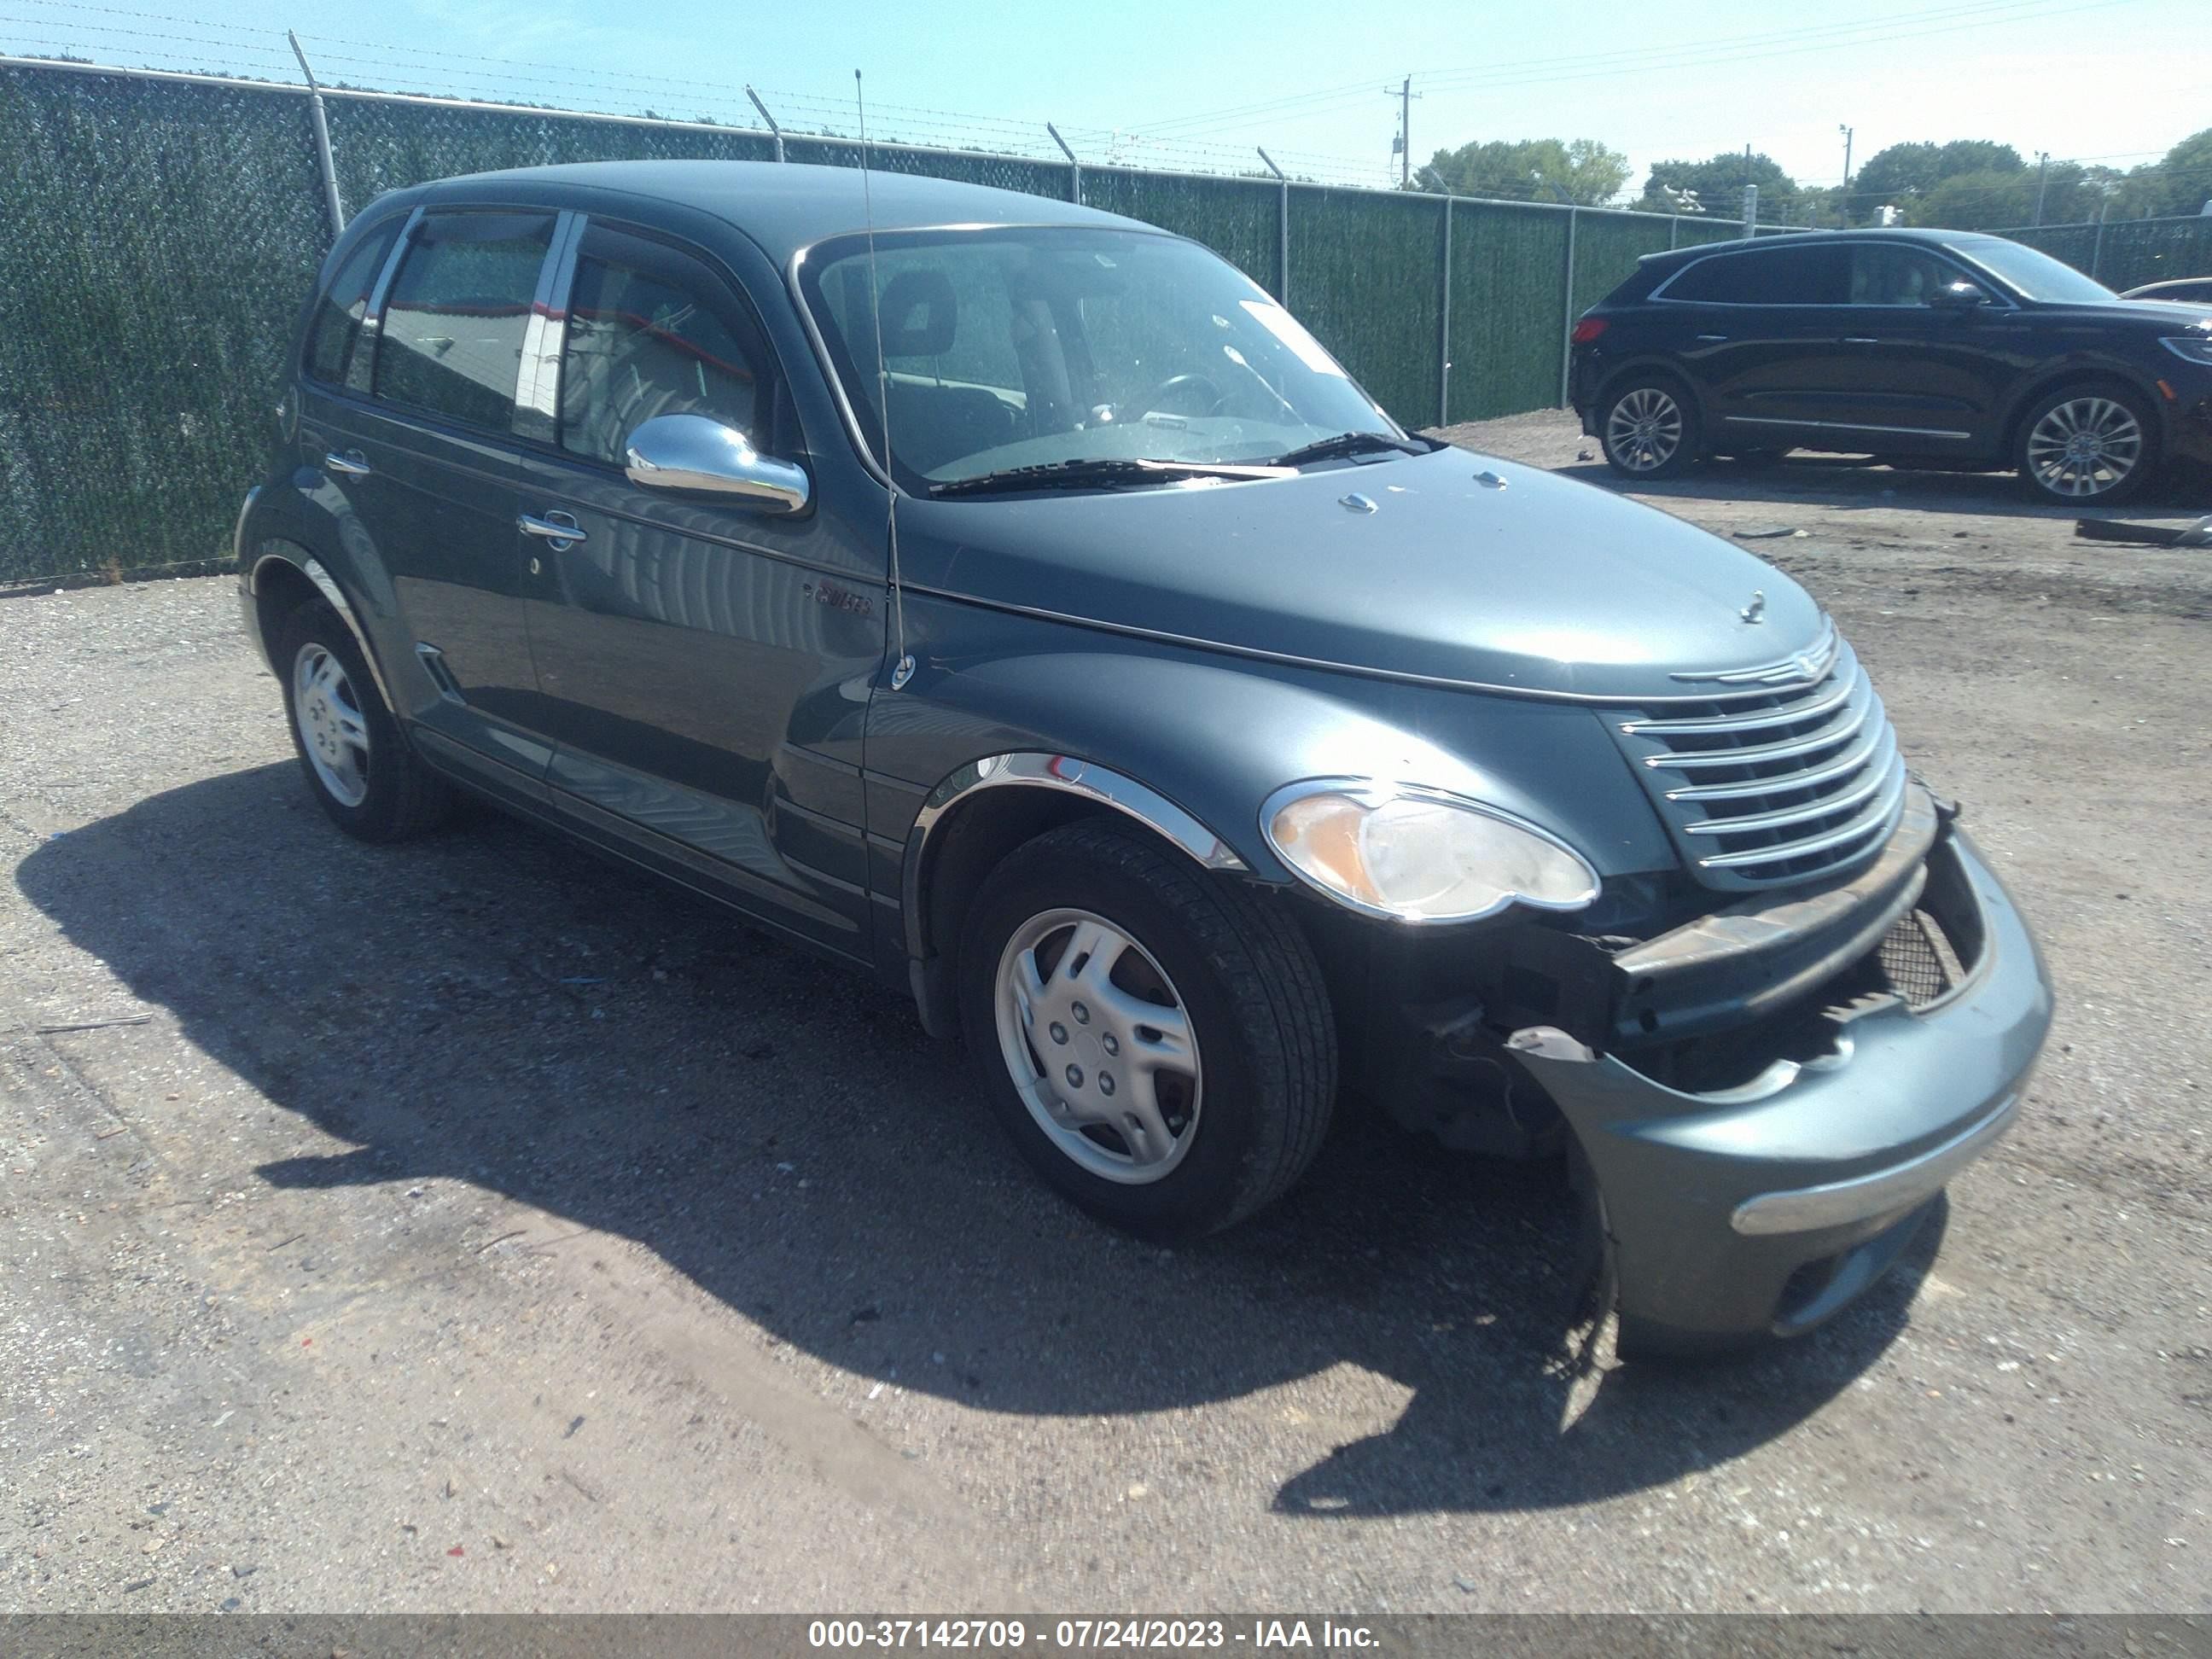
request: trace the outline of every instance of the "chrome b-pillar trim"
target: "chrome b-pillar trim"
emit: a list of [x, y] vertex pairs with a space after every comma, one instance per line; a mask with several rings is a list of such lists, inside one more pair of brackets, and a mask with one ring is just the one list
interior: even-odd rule
[[1230, 846], [1199, 820], [1152, 788], [1109, 769], [1064, 755], [1019, 752], [984, 757], [963, 765], [943, 780], [928, 795], [909, 832], [902, 873], [902, 905], [908, 957], [920, 961], [927, 952], [922, 928], [922, 875], [930, 837], [939, 822], [957, 804], [983, 789], [1009, 787], [1047, 789], [1077, 795], [1108, 806], [1146, 825], [1181, 848], [1206, 868], [1237, 872], [1249, 867]]

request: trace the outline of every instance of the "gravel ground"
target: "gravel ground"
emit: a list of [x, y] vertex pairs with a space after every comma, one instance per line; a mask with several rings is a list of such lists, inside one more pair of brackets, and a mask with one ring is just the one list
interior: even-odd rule
[[[1683, 1373], [1625, 1368], [1571, 1394], [1555, 1360], [1571, 1210], [1551, 1173], [1436, 1155], [1378, 1127], [1347, 1126], [1291, 1200], [1231, 1237], [1170, 1254], [1110, 1237], [1039, 1192], [896, 998], [495, 815], [401, 849], [358, 848], [324, 823], [289, 761], [276, 689], [241, 640], [227, 578], [0, 599], [0, 1221], [9, 1270], [0, 1364], [0, 1606], [10, 1610], [1078, 1609], [2212, 1609], [2212, 1141], [2207, 1139], [2212, 556], [2075, 544], [2064, 518], [2019, 506], [2012, 482], [1797, 462], [1759, 475], [1713, 471], [1651, 499], [1714, 529], [1803, 532], [1754, 544], [1828, 602], [1874, 671], [1916, 763], [1955, 795], [2045, 935], [2063, 999], [2058, 1027], [2020, 1129], [1956, 1184], [1942, 1247], [1816, 1338], [1737, 1364]], [[1570, 422], [1548, 415], [1454, 430], [1462, 441], [1595, 478]]]

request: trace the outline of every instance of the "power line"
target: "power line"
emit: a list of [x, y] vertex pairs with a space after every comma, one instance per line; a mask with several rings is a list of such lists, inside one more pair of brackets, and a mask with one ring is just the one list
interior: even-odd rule
[[[1439, 88], [1465, 81], [1517, 80], [1527, 71], [1561, 66], [1581, 71], [1625, 60], [1639, 68], [1653, 64], [1655, 60], [1731, 48], [1819, 38], [1824, 49], [1832, 35], [1885, 30], [1899, 22], [1927, 22], [1961, 16], [1976, 17], [2018, 9], [2036, 0], [1969, 0], [1917, 13], [1714, 38], [1656, 48], [1642, 47], [1490, 63], [1420, 72], [1423, 85]], [[1362, 81], [1162, 119], [1147, 125], [1152, 131], [1214, 122], [1226, 117], [1285, 111], [1321, 99], [1340, 100], [1364, 93], [1370, 82]]]

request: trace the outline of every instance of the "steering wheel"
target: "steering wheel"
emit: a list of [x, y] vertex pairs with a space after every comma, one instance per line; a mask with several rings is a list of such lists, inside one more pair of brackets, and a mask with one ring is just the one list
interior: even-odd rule
[[1175, 374], [1162, 381], [1141, 400], [1131, 405], [1139, 416], [1154, 412], [1175, 412], [1161, 409], [1161, 404], [1192, 387], [1202, 388], [1209, 395], [1205, 407], [1194, 412], [1202, 416], [1210, 416], [1217, 412], [1224, 399], [1224, 394], [1217, 384], [1202, 373], [1187, 372]]

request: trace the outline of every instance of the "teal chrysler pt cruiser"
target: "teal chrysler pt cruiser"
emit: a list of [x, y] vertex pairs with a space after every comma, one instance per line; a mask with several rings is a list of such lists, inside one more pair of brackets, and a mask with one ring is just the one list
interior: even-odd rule
[[929, 1031], [966, 1045], [983, 1098], [1042, 1177], [1097, 1218], [1148, 1238], [1182, 1239], [1239, 1222], [1298, 1181], [1338, 1110], [1382, 1110], [1458, 1149], [1565, 1163], [1584, 1200], [1625, 1352], [1696, 1352], [1811, 1329], [1896, 1261], [1954, 1175], [2011, 1123], [2051, 1016], [2048, 979], [2024, 921], [1944, 801], [1911, 774], [1852, 648], [1796, 583], [1733, 545], [1613, 495], [1409, 435], [1259, 286], [1199, 245], [1105, 212], [945, 181], [796, 165], [630, 161], [451, 179], [380, 198], [338, 239], [301, 322], [272, 459], [236, 526], [245, 620], [281, 684], [307, 782], [340, 829], [372, 842], [420, 832], [470, 791], [722, 901], [750, 921], [908, 988]]

